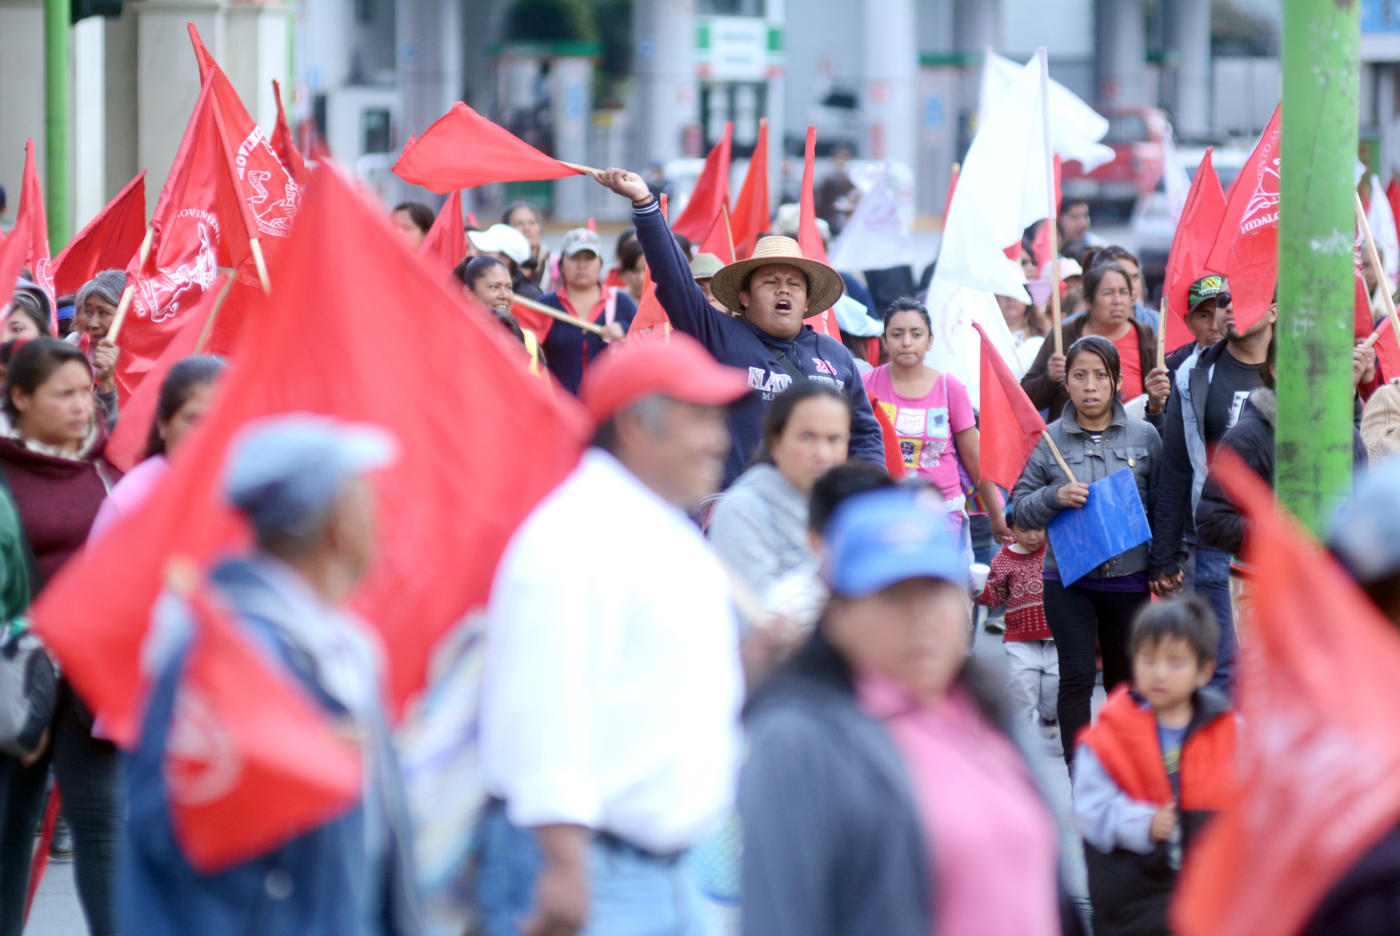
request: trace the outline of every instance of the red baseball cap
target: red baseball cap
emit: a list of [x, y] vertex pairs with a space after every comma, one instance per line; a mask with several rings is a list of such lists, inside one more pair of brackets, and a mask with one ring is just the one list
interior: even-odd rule
[[580, 388], [580, 398], [596, 423], [602, 424], [632, 404], [648, 396], [660, 395], [686, 403], [715, 406], [731, 403], [750, 391], [744, 370], [719, 364], [702, 345], [687, 335], [673, 331], [666, 338], [654, 337], [626, 342], [606, 355], [586, 372]]

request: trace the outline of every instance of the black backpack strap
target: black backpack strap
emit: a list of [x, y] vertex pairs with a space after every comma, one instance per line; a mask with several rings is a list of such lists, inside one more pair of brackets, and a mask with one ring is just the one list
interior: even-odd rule
[[792, 380], [794, 384], [798, 384], [806, 382], [811, 379], [799, 370], [791, 361], [782, 350], [776, 350], [775, 353], [778, 365]]

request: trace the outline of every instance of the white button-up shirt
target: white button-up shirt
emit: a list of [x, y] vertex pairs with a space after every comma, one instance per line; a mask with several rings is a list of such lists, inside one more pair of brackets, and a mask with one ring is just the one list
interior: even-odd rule
[[516, 825], [575, 824], [611, 833], [643, 849], [665, 853], [689, 848], [714, 828], [732, 805], [740, 744], [739, 714], [743, 690], [737, 627], [725, 574], [698, 529], [680, 510], [662, 500], [609, 454], [591, 448], [570, 477], [541, 504], [515, 534], [497, 570], [490, 601], [482, 724], [482, 752], [488, 788], [506, 801], [509, 819]]

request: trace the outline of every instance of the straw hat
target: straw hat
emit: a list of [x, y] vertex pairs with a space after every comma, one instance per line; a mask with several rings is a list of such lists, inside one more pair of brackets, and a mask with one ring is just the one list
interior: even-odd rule
[[808, 282], [808, 315], [819, 313], [833, 306], [844, 292], [844, 282], [839, 273], [827, 264], [804, 257], [796, 240], [785, 236], [767, 236], [759, 239], [750, 258], [724, 266], [712, 279], [711, 288], [713, 295], [731, 309], [742, 312], [739, 294], [744, 287], [746, 278], [758, 268], [770, 265], [784, 265], [796, 267], [804, 273]]

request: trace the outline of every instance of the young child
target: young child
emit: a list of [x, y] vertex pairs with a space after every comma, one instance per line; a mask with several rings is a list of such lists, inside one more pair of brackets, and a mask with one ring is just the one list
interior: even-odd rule
[[1009, 691], [1013, 707], [1042, 728], [1052, 738], [1057, 735], [1057, 703], [1059, 676], [1058, 654], [1044, 614], [1042, 573], [1046, 538], [1044, 529], [1024, 529], [1016, 524], [1013, 504], [1007, 504], [1004, 515], [1016, 542], [1003, 547], [993, 559], [985, 588], [977, 600], [978, 604], [990, 607], [1006, 606], [1003, 642], [1007, 653], [1010, 682]]
[[1183, 855], [1204, 822], [1227, 804], [1236, 783], [1237, 720], [1225, 696], [1205, 687], [1213, 674], [1219, 630], [1211, 607], [1195, 596], [1156, 602], [1142, 611], [1133, 624], [1129, 642], [1134, 689], [1116, 688], [1101, 710], [1098, 722], [1082, 733], [1074, 762], [1073, 795], [1075, 813], [1083, 834], [1095, 936], [1168, 933], [1168, 904]]

